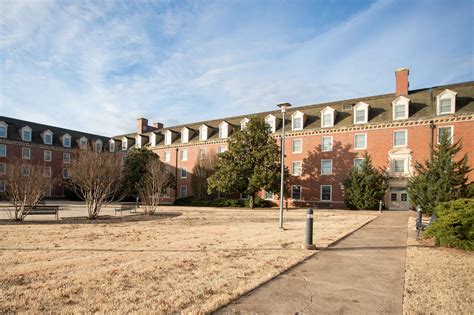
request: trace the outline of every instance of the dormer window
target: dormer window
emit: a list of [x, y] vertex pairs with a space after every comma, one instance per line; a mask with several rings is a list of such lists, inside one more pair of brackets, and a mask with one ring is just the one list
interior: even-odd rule
[[208, 126], [204, 125], [201, 125], [199, 128], [199, 140], [202, 141], [206, 141], [208, 138]]
[[368, 122], [368, 116], [369, 106], [368, 104], [363, 102], [358, 102], [354, 107], [354, 124], [364, 124]]
[[51, 145], [53, 144], [53, 133], [50, 131], [48, 130], [43, 133], [43, 138], [44, 144]]
[[304, 113], [300, 112], [301, 111], [297, 111], [292, 114], [292, 130], [302, 130], [304, 126]]
[[273, 133], [277, 132], [276, 131], [276, 117], [274, 115], [270, 114], [265, 117], [265, 121], [270, 128], [270, 132]]
[[445, 89], [445, 90], [436, 96], [437, 100], [437, 115], [453, 114], [455, 113], [456, 103], [456, 97], [457, 93], [448, 89]]
[[321, 112], [321, 127], [324, 128], [334, 127], [335, 119], [335, 109], [334, 109], [330, 107], [325, 107]]
[[115, 140], [111, 139], [110, 141], [109, 139], [109, 152], [113, 153], [114, 151], [115, 153]]
[[68, 134], [66, 134], [62, 136], [62, 142], [64, 147], [70, 148], [71, 146], [71, 136]]
[[26, 126], [24, 128], [23, 126], [21, 133], [23, 142], [24, 141], [31, 142], [32, 138], [32, 129], [30, 127]]
[[122, 150], [125, 151], [128, 149], [128, 140], [125, 136], [123, 139], [122, 137]]
[[101, 152], [102, 150], [103, 144], [102, 140], [96, 140], [95, 143], [95, 151], [97, 152]]
[[79, 141], [79, 145], [80, 149], [86, 149], [87, 147], [88, 141], [86, 137], [81, 137]]
[[225, 122], [221, 122], [219, 126], [219, 137], [220, 139], [224, 139], [228, 138], [229, 128], [229, 127], [228, 123], [224, 121]]
[[150, 137], [150, 142], [151, 146], [156, 146], [157, 142], [157, 137], [156, 133], [152, 133]]
[[249, 119], [248, 118], [244, 118], [243, 120], [242, 118], [240, 125], [241, 123], [241, 130], [244, 130], [246, 127], [249, 121]]
[[136, 137], [136, 146], [137, 148], [141, 148], [142, 146], [142, 136], [138, 135]]
[[410, 99], [407, 99], [409, 98], [402, 96], [398, 96], [392, 103], [393, 116], [393, 120], [409, 119], [408, 118], [409, 114], [409, 107]]
[[188, 143], [189, 141], [189, 129], [185, 127], [181, 131], [181, 143]]
[[172, 142], [172, 132], [169, 130], [168, 129], [165, 133], [165, 145], [170, 145]]
[[4, 121], [0, 121], [0, 138], [7, 138], [8, 134], [8, 126]]

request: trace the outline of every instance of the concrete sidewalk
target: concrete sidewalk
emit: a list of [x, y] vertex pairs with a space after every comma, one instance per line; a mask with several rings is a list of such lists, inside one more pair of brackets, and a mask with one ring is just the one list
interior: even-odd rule
[[329, 313], [334, 314], [402, 314], [407, 236], [407, 222], [410, 212], [403, 212], [386, 212], [373, 221], [335, 245], [318, 253], [313, 257], [291, 269], [225, 307], [217, 311], [217, 314], [260, 313], [273, 314], [277, 313], [290, 314], [304, 313], [309, 314]]

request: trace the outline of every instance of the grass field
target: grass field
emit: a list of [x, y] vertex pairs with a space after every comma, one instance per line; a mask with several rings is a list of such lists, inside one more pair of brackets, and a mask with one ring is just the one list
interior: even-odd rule
[[[285, 232], [278, 229], [278, 210], [257, 210], [202, 208], [168, 208], [162, 210], [183, 212], [181, 216], [159, 220], [102, 224], [38, 224], [0, 225], [0, 312], [133, 312], [208, 312], [216, 309], [309, 256], [312, 252], [300, 249], [304, 238], [305, 210], [285, 212]], [[374, 212], [328, 211], [318, 211], [315, 215], [315, 240], [318, 246], [327, 245], [375, 217]], [[75, 209], [63, 214], [71, 215], [85, 214], [85, 210]]]

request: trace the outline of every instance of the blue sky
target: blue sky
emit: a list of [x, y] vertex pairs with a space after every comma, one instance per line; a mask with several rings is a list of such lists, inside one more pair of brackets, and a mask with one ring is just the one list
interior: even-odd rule
[[394, 92], [394, 69], [405, 66], [410, 68], [410, 89], [474, 80], [474, 1], [305, 1], [301, 0], [281, 1], [234, 0], [230, 1], [83, 1], [1, 0], [0, 8], [0, 114], [33, 121], [108, 135], [134, 131], [137, 117], [147, 117], [152, 122], [162, 122], [167, 126], [182, 123], [276, 109], [275, 104], [285, 102], [300, 105]]

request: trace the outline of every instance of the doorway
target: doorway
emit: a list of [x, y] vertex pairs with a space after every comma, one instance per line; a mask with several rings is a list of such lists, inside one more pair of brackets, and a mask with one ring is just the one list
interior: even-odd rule
[[407, 188], [399, 187], [401, 188], [396, 187], [392, 187], [391, 189], [390, 187], [389, 202], [389, 209], [392, 210], [408, 210], [409, 208], [409, 202], [408, 195], [406, 189]]

